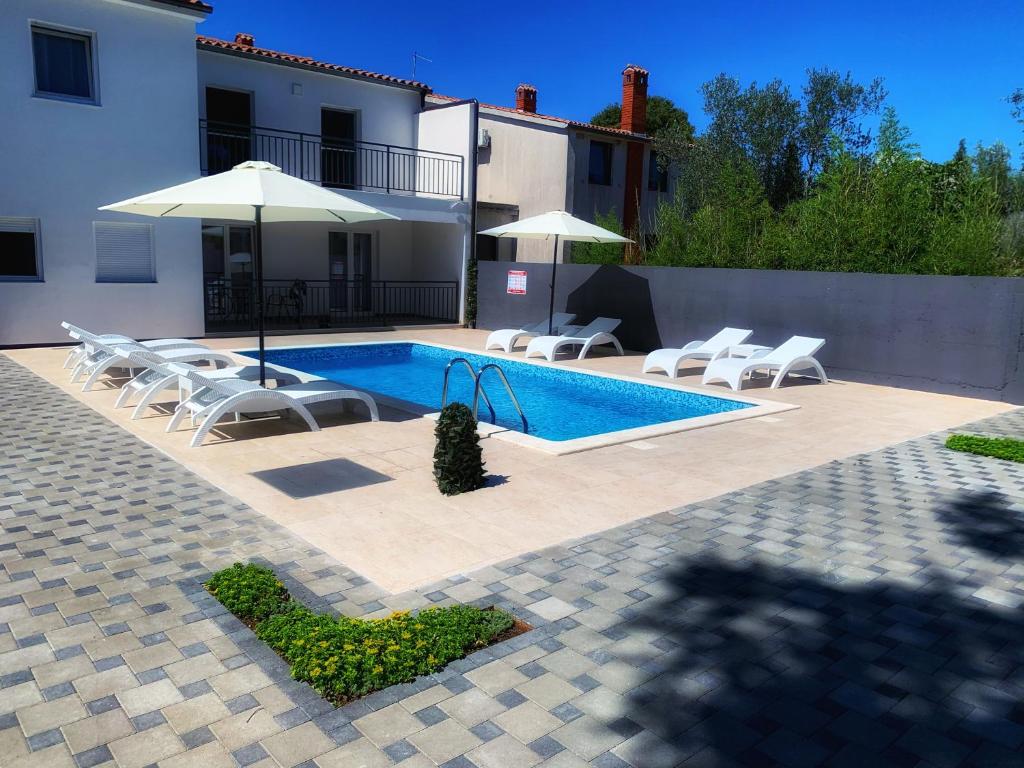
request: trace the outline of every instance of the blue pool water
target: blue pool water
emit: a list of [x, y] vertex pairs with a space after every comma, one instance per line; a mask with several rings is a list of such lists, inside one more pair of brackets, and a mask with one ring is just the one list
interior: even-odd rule
[[[527, 363], [462, 352], [420, 343], [385, 343], [302, 348], [268, 348], [265, 360], [356, 388], [396, 398], [439, 410], [444, 368], [453, 357], [464, 356], [477, 369], [490, 362], [498, 362], [506, 374], [529, 421], [529, 434], [548, 440], [561, 441], [751, 407], [747, 403]], [[493, 403], [498, 424], [522, 432], [522, 424], [495, 371], [484, 374], [483, 384]], [[468, 371], [462, 365], [453, 367], [449, 381], [448, 400], [472, 404], [473, 386]], [[487, 406], [480, 402], [479, 420], [489, 421]]]

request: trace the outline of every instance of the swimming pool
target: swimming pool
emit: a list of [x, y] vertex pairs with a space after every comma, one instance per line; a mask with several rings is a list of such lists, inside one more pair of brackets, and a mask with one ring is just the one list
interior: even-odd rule
[[[498, 363], [504, 371], [529, 422], [529, 434], [547, 441], [563, 442], [642, 427], [744, 410], [754, 406], [754, 402], [713, 396], [565, 369], [560, 367], [521, 362], [421, 343], [392, 342], [344, 344], [315, 347], [268, 348], [266, 361], [433, 410], [440, 409], [444, 368], [454, 357], [465, 357], [476, 370], [488, 363]], [[494, 406], [497, 425], [522, 432], [522, 424], [495, 371], [487, 371], [482, 380]], [[468, 371], [461, 365], [451, 370], [447, 400], [472, 403], [473, 385]], [[480, 402], [479, 417], [482, 422], [490, 420], [487, 406]]]

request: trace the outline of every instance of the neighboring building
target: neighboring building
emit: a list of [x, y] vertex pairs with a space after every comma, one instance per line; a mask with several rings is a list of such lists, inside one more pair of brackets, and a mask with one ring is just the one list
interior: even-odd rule
[[340, 190], [402, 219], [366, 225], [277, 224], [264, 227], [269, 328], [318, 328], [408, 322], [454, 322], [462, 318], [465, 267], [470, 251], [472, 104], [427, 104], [427, 85], [256, 47], [253, 37], [239, 33], [232, 42], [196, 35], [196, 25], [213, 9], [198, 0], [7, 0], [0, 9], [0, 92], [7, 118], [0, 142], [5, 167], [0, 192], [0, 345], [66, 341], [58, 323], [64, 319], [101, 331], [118, 330], [141, 337], [200, 336], [207, 332], [248, 330], [253, 327], [252, 227], [240, 222], [154, 219], [97, 211], [98, 206], [223, 170], [247, 159], [271, 161], [287, 172]]
[[[481, 104], [478, 173], [478, 230], [553, 210], [565, 210], [592, 222], [597, 214], [615, 210], [627, 231], [649, 231], [658, 202], [673, 194], [670, 175], [658, 167], [646, 128], [648, 71], [631, 64], [622, 73], [622, 120], [619, 128], [607, 128], [537, 112], [538, 91], [534, 86], [522, 84], [517, 88], [515, 108]], [[480, 236], [477, 243], [478, 259], [550, 261], [552, 248], [544, 241], [516, 241]], [[441, 105], [451, 98], [434, 94], [427, 99]], [[564, 260], [572, 245], [560, 246], [560, 260]]]

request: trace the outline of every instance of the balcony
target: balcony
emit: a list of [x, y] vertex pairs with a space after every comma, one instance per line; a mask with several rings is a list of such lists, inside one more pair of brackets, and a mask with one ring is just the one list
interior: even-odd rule
[[[457, 323], [459, 314], [459, 283], [455, 281], [393, 281], [359, 279], [314, 281], [294, 280], [265, 280], [264, 285], [264, 317], [267, 330], [334, 329], [420, 324]], [[204, 278], [204, 306], [207, 332], [249, 331], [256, 328], [256, 287], [252, 282], [234, 283], [217, 274], [206, 274]]]
[[223, 172], [246, 160], [266, 161], [278, 166], [286, 173], [326, 187], [403, 195], [464, 199], [464, 157], [455, 154], [363, 141], [327, 139], [318, 135], [260, 127], [214, 123], [201, 118], [199, 122], [201, 171], [204, 175]]

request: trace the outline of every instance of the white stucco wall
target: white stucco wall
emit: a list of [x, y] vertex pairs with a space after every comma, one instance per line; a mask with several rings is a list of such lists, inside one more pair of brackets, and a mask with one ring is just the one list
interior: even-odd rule
[[[194, 178], [199, 170], [196, 97], [195, 17], [152, 6], [102, 0], [5, 0], [0, 5], [0, 100], [4, 117], [0, 140], [3, 171], [0, 186], [0, 216], [33, 217], [40, 219], [43, 282], [0, 282], [0, 345], [54, 342], [68, 339], [58, 324], [63, 318], [99, 331], [120, 331], [139, 337], [203, 335], [199, 222], [178, 220], [164, 221], [96, 211], [98, 206]], [[89, 105], [35, 97], [30, 20], [94, 33], [99, 105]], [[97, 220], [154, 222], [157, 282], [150, 284], [96, 284], [96, 264], [92, 224]]]
[[[206, 86], [250, 92], [254, 126], [315, 134], [321, 133], [321, 108], [331, 108], [356, 112], [356, 139], [408, 147], [414, 146], [416, 135], [415, 115], [419, 112], [421, 99], [418, 91], [293, 67], [225, 53], [213, 52], [200, 49], [198, 53], [199, 107], [201, 116], [206, 117]], [[264, 44], [270, 46], [268, 41], [256, 40], [257, 46]], [[299, 85], [301, 93], [296, 93], [293, 85]]]
[[413, 223], [386, 221], [347, 226], [322, 223], [277, 223], [263, 226], [265, 256], [264, 267], [266, 280], [287, 280], [324, 281], [329, 279], [329, 232], [365, 232], [373, 235], [373, 279], [388, 280], [412, 279], [412, 239]]
[[439, 107], [428, 103], [416, 117], [415, 127], [416, 133], [415, 146], [424, 150], [446, 153], [463, 157], [463, 200], [471, 200], [471, 169], [473, 141], [472, 132], [472, 105], [467, 103], [447, 105]]
[[413, 233], [413, 268], [421, 280], [459, 280], [459, 320], [464, 320], [465, 310], [466, 272], [473, 233], [471, 229], [469, 202], [473, 196], [471, 172], [473, 149], [476, 139], [473, 129], [473, 104], [466, 103], [432, 108], [428, 105], [417, 117], [417, 146], [464, 156], [464, 202], [449, 204], [456, 217], [457, 226], [444, 226], [416, 223]]

